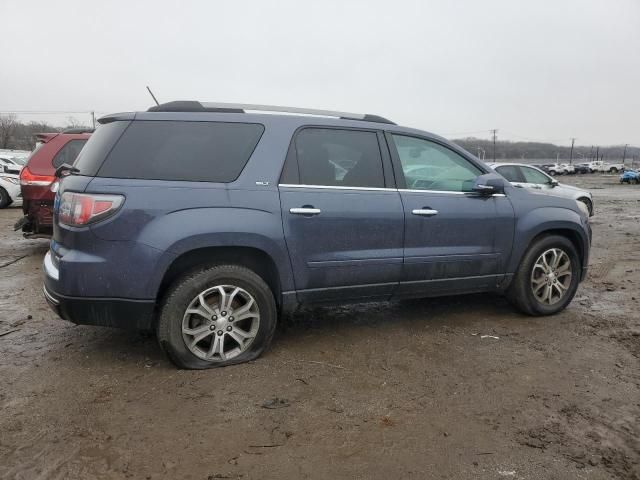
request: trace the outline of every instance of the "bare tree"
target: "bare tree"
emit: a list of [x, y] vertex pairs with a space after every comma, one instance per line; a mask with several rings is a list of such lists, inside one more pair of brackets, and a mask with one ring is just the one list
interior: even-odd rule
[[67, 126], [64, 128], [72, 128], [76, 129], [81, 128], [88, 128], [83, 122], [78, 120], [77, 118], [72, 116], [68, 116], [67, 119]]
[[11, 140], [16, 128], [16, 114], [9, 114], [7, 115], [0, 115], [0, 148], [5, 149], [10, 148]]

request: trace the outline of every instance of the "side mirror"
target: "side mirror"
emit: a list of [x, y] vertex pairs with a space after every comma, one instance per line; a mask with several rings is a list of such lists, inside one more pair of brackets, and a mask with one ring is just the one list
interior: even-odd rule
[[559, 182], [557, 180], [553, 179], [552, 178], [549, 182], [549, 183], [551, 187], [555, 187], [559, 185]]
[[475, 181], [472, 189], [475, 193], [488, 196], [495, 194], [504, 194], [506, 181], [503, 177], [495, 173], [489, 173], [477, 177]]

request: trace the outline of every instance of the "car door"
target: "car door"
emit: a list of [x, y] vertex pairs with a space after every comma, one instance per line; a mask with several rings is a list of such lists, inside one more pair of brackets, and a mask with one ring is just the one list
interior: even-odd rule
[[404, 223], [404, 214], [399, 194], [394, 185], [388, 151], [380, 148], [383, 135], [374, 130], [316, 127], [304, 127], [294, 134], [279, 187], [284, 231], [293, 269], [297, 296], [303, 302], [391, 297], [398, 284], [402, 272]]
[[416, 296], [446, 293], [455, 293], [489, 289], [495, 286], [503, 271], [503, 261], [510, 248], [513, 234], [513, 210], [509, 201], [504, 195], [484, 196], [471, 192], [475, 179], [485, 171], [471, 161], [444, 145], [429, 139], [388, 132], [387, 137], [397, 181], [405, 212], [404, 272], [397, 295]]
[[524, 181], [523, 185], [527, 187], [546, 191], [551, 190], [554, 186], [555, 182], [552, 178], [536, 168], [522, 165], [518, 167]]

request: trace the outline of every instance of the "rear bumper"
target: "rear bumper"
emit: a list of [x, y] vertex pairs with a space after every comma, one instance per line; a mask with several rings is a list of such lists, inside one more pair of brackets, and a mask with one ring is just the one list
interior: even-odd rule
[[51, 235], [53, 228], [53, 201], [28, 199], [23, 199], [23, 207], [24, 217], [14, 226], [15, 230], [20, 229], [26, 234], [42, 234]]
[[43, 288], [44, 297], [49, 305], [56, 314], [63, 319], [79, 325], [88, 325], [112, 327], [133, 330], [144, 330], [152, 328], [155, 305], [154, 300], [143, 300], [116, 298], [105, 298], [77, 297], [61, 295], [54, 290], [60, 274], [52, 261], [50, 252], [46, 253], [44, 264], [45, 278]]
[[75, 324], [111, 327], [132, 330], [144, 330], [151, 329], [153, 324], [154, 302], [128, 299], [93, 298], [83, 298], [63, 296], [49, 290], [45, 283], [43, 290], [45, 299], [54, 312], [61, 318]]

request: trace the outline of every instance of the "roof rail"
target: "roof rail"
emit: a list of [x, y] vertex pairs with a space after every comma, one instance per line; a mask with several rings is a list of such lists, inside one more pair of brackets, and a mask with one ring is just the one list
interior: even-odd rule
[[251, 104], [243, 104], [212, 102], [207, 102], [203, 103], [196, 101], [173, 101], [150, 107], [147, 111], [154, 112], [207, 112], [230, 113], [243, 113], [250, 111], [278, 112], [305, 115], [332, 117], [351, 120], [357, 120], [380, 123], [395, 124], [394, 122], [378, 115], [349, 113], [345, 112], [280, 106]]
[[85, 128], [69, 128], [62, 131], [61, 133], [72, 134], [76, 134], [91, 133], [95, 132], [93, 128], [83, 127]]

